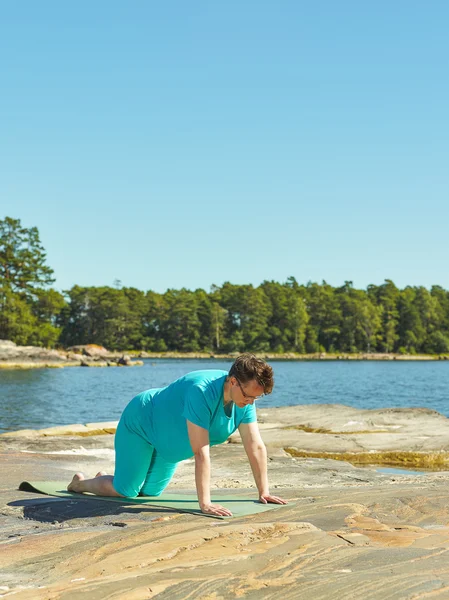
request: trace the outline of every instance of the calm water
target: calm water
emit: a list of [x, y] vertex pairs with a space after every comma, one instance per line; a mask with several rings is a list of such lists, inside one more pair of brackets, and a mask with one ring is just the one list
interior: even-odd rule
[[[143, 367], [123, 368], [90, 368], [74, 367], [62, 369], [44, 369], [24, 371], [0, 370], [0, 431], [28, 428], [40, 428], [64, 424], [117, 420], [127, 402], [135, 395], [148, 388], [163, 386], [189, 371], [208, 368], [229, 369], [232, 361], [204, 360], [161, 360], [146, 360]], [[291, 362], [273, 361], [276, 384], [272, 395], [258, 401], [258, 407], [324, 403], [335, 403], [364, 408], [403, 407], [428, 407], [449, 416], [449, 361], [413, 362], [379, 361]]]

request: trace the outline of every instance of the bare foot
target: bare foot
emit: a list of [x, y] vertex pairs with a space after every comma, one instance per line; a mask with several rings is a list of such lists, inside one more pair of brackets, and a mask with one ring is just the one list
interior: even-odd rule
[[96, 477], [100, 477], [105, 476], [108, 474], [104, 471], [100, 471], [94, 476]]
[[72, 480], [68, 486], [67, 485], [67, 490], [70, 491], [75, 492], [79, 492], [79, 482], [83, 481], [85, 478], [83, 473], [79, 472], [74, 475]]

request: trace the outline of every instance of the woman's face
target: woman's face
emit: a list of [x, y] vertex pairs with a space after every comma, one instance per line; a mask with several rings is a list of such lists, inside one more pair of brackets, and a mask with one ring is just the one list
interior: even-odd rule
[[230, 380], [231, 386], [231, 399], [237, 406], [241, 408], [249, 404], [253, 404], [255, 400], [264, 395], [264, 388], [256, 380], [252, 380], [244, 384], [239, 381], [234, 375]]

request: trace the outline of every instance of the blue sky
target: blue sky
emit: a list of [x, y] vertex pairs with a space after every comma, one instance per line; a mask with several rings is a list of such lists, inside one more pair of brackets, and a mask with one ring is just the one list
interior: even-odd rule
[[439, 284], [449, 290], [449, 116], [449, 4], [446, 0], [416, 1], [256, 1], [197, 2], [105, 1], [68, 3], [30, 0], [0, 4], [0, 217], [20, 218], [24, 226], [37, 226], [56, 277], [55, 288], [62, 290], [75, 285], [112, 285], [117, 278], [125, 285], [162, 292], [169, 288], [205, 288], [226, 282], [259, 284], [265, 279], [283, 282], [292, 274], [300, 283], [325, 280], [335, 286], [350, 280], [359, 288], [391, 278], [398, 286]]

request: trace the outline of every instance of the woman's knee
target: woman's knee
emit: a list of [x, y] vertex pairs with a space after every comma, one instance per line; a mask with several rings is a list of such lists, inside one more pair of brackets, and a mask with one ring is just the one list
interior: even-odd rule
[[140, 488], [137, 487], [129, 483], [121, 482], [114, 476], [112, 482], [112, 486], [117, 496], [120, 496], [128, 498], [136, 498], [140, 492]]
[[155, 451], [146, 477], [141, 490], [141, 495], [152, 496], [160, 496], [170, 482], [176, 470], [178, 463], [169, 462], [158, 455], [157, 451]]
[[153, 484], [155, 483], [144, 484], [140, 492], [140, 495], [147, 496], [160, 496], [169, 484], [170, 480], [166, 481], [168, 482]]

